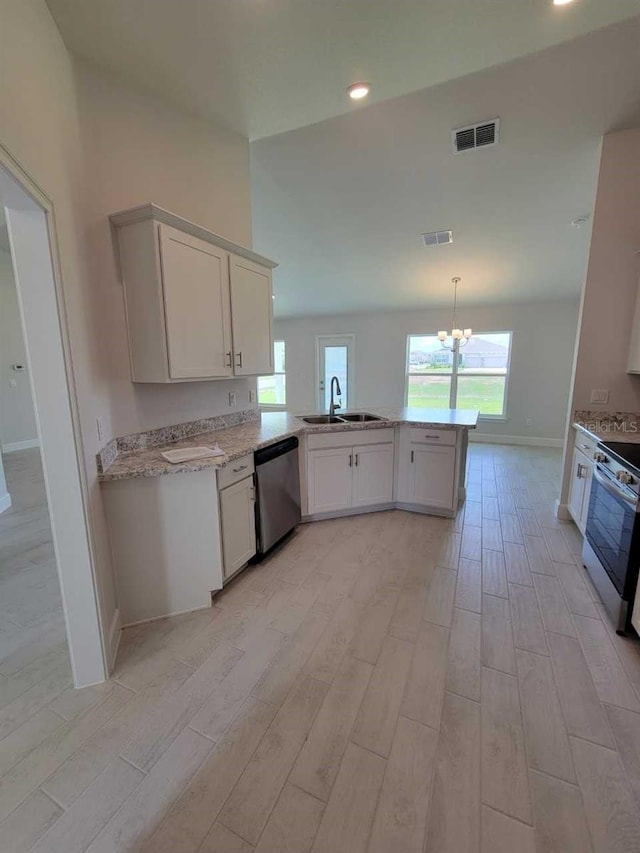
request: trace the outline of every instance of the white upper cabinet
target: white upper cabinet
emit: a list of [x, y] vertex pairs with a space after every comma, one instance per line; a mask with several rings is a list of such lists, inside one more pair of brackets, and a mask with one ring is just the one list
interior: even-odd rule
[[236, 375], [261, 375], [273, 373], [272, 294], [271, 270], [238, 256], [230, 255], [230, 278], [234, 355], [234, 371]]
[[261, 375], [273, 372], [272, 293], [272, 269], [275, 264], [251, 251], [153, 205], [144, 206], [109, 217], [117, 239], [128, 331], [132, 380], [136, 382], [169, 382], [214, 379], [243, 375]]
[[164, 295], [169, 371], [170, 380], [232, 376], [232, 342], [228, 258], [226, 252], [197, 238], [165, 225], [159, 225], [159, 234], [163, 289]]

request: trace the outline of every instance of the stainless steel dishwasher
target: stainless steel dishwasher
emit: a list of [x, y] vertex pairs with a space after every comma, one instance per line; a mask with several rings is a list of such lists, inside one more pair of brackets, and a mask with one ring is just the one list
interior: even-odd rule
[[293, 437], [256, 451], [254, 455], [257, 493], [256, 509], [257, 539], [257, 552], [260, 556], [268, 551], [301, 521], [301, 509], [298, 452], [299, 440]]

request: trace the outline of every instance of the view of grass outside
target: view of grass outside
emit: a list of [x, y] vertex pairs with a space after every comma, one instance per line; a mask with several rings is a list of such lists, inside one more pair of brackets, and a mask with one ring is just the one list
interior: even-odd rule
[[[511, 332], [497, 332], [475, 336], [462, 348], [459, 357], [457, 399], [454, 406], [463, 409], [477, 409], [483, 415], [504, 416], [506, 409], [506, 390], [511, 341]], [[451, 351], [442, 347], [436, 335], [409, 336], [407, 366], [407, 406], [413, 407], [443, 409], [448, 408], [453, 358]]]
[[[506, 377], [502, 376], [459, 375], [458, 382], [457, 408], [466, 409], [477, 409], [483, 414], [503, 415]], [[422, 376], [412, 375], [409, 378], [408, 406], [440, 409], [449, 407], [450, 374], [439, 376], [431, 374]]]
[[274, 341], [274, 361], [275, 373], [271, 375], [258, 377], [258, 401], [259, 405], [286, 405], [286, 399], [285, 352], [285, 341]]

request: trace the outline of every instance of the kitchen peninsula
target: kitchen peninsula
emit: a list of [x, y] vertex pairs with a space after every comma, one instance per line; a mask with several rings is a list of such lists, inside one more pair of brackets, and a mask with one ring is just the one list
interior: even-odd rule
[[[177, 425], [113, 440], [99, 456], [98, 463], [118, 580], [121, 605], [121, 623], [125, 625], [209, 606], [212, 592], [220, 589], [255, 553], [253, 452], [292, 436], [298, 437], [302, 516], [305, 521], [393, 509], [453, 517], [465, 495], [464, 481], [469, 430], [476, 427], [479, 412], [470, 410], [390, 409], [367, 409], [372, 420], [313, 425], [288, 412], [259, 413], [254, 410], [218, 418]], [[217, 445], [225, 455], [172, 464], [162, 457], [163, 450]], [[223, 525], [220, 508], [223, 495], [233, 495], [233, 511]]]

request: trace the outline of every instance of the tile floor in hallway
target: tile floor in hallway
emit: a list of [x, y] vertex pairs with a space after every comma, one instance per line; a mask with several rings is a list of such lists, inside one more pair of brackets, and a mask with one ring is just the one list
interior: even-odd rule
[[249, 570], [219, 597], [213, 609], [126, 630], [112, 681], [93, 689], [27, 696], [34, 678], [28, 666], [0, 668], [0, 732], [0, 839], [4, 851], [203, 853], [374, 853], [426, 851], [436, 853], [637, 853], [640, 849], [640, 650], [637, 642], [615, 636], [579, 563], [580, 537], [573, 525], [559, 523], [552, 514], [560, 472], [560, 451], [480, 445], [470, 449], [467, 503], [455, 521], [393, 512], [307, 525], [266, 564]]

